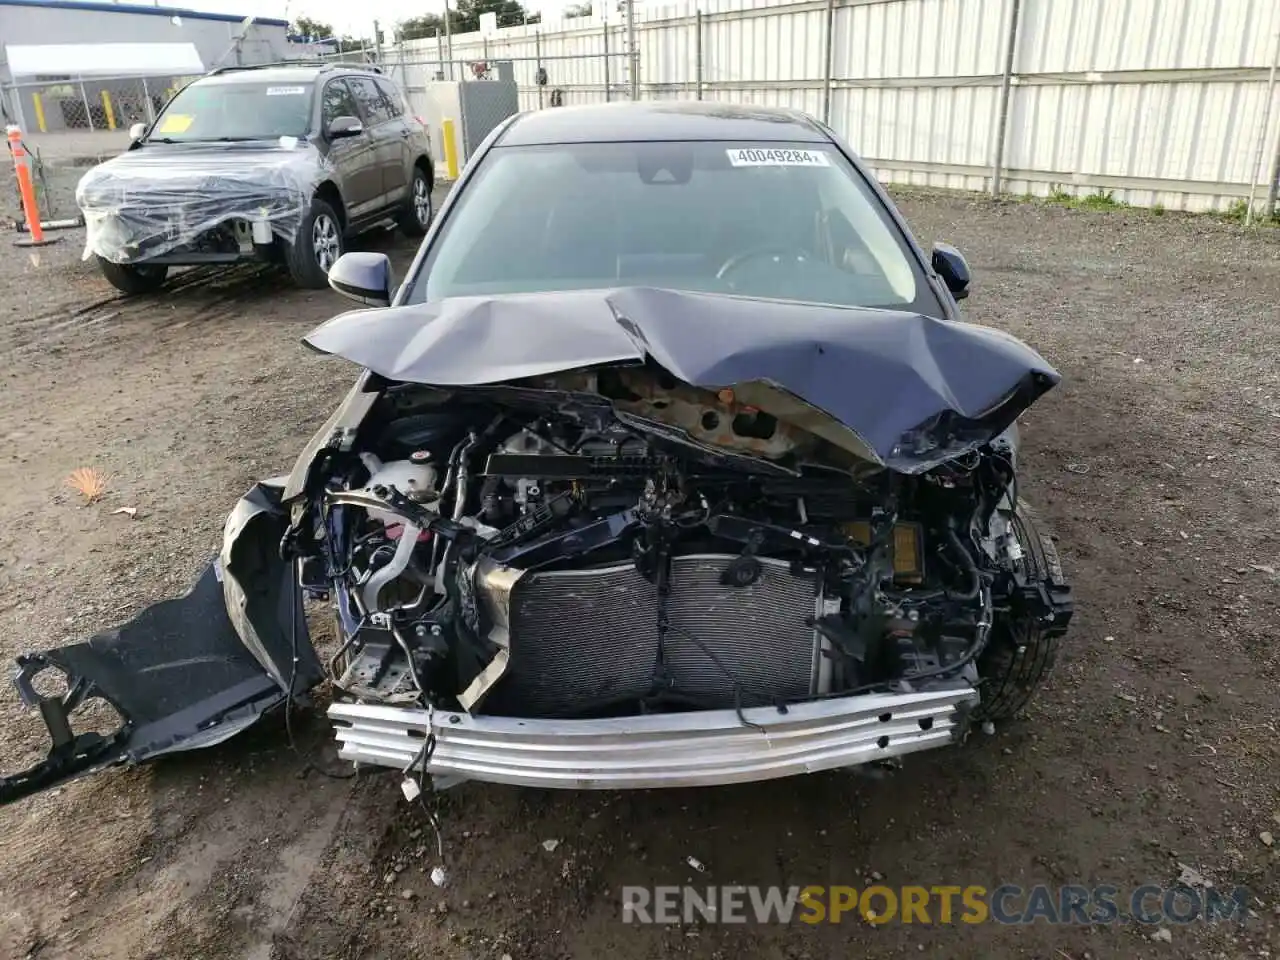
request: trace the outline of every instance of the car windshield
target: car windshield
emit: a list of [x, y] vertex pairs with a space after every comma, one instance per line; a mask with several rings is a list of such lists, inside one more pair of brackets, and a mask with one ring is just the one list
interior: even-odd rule
[[646, 286], [854, 306], [904, 309], [941, 316], [941, 307], [928, 286], [904, 235], [861, 174], [832, 146], [811, 143], [647, 142], [571, 144], [496, 148], [487, 154], [442, 224], [409, 293], [408, 302], [436, 301], [447, 297], [626, 286]]
[[247, 82], [243, 80], [197, 82], [177, 93], [156, 123], [148, 139], [184, 142], [235, 140], [274, 139], [282, 136], [303, 137], [309, 132], [313, 86], [310, 82]]

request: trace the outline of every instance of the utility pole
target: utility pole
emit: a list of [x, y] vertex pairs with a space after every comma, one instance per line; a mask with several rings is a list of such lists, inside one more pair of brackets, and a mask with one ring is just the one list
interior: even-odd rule
[[449, 0], [444, 0], [444, 24], [446, 43], [446, 49], [447, 65], [448, 71], [447, 76], [450, 81], [454, 80], [454, 72], [450, 9]]
[[994, 155], [992, 163], [991, 196], [998, 197], [1000, 193], [1005, 151], [1005, 147], [1013, 72], [1018, 36], [1018, 28], [1021, 0], [1011, 0], [1009, 26], [1005, 50], [1005, 58], [999, 97], [995, 139]]
[[626, 24], [628, 48], [628, 70], [631, 100], [635, 101], [639, 100], [638, 50], [636, 39], [635, 27], [634, 0], [625, 0]]
[[[1280, 31], [1276, 31], [1274, 50], [1266, 92], [1266, 103], [1258, 139], [1254, 170], [1251, 176], [1251, 182], [1245, 221], [1246, 227], [1252, 224], [1255, 195], [1263, 164], [1266, 136], [1269, 129], [1278, 69], [1280, 71]], [[1264, 216], [1269, 219], [1273, 216], [1276, 196], [1276, 174], [1272, 171]], [[1280, 147], [1276, 155], [1280, 157]]]

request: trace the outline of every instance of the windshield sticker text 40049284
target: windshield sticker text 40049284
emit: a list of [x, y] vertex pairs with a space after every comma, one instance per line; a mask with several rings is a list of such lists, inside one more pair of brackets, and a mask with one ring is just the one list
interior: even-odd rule
[[829, 166], [828, 156], [823, 151], [785, 148], [735, 148], [727, 150], [727, 155], [732, 166]]

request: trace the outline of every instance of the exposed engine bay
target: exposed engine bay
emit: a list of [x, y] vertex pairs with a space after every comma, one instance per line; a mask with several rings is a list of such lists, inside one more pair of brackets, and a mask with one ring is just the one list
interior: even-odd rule
[[329, 666], [336, 687], [359, 701], [528, 718], [591, 718], [788, 704], [875, 690], [918, 689], [952, 677], [978, 683], [978, 663], [999, 615], [1037, 628], [1064, 631], [1070, 616], [1070, 593], [1054, 576], [1025, 562], [1033, 532], [1016, 511], [1015, 434], [1008, 432], [967, 455], [910, 477], [875, 466], [785, 418], [773, 417], [734, 394], [690, 386], [651, 365], [601, 367], [460, 390], [389, 382], [346, 450], [331, 449], [313, 466], [285, 546], [302, 561], [303, 588], [333, 602], [343, 643]]
[[[340, 695], [328, 707], [342, 759], [404, 770], [406, 793], [469, 779], [552, 788], [623, 789], [738, 783], [882, 762], [960, 740], [972, 721], [1015, 716], [1049, 671], [1073, 609], [1056, 551], [1017, 497], [1018, 416], [1061, 378], [1033, 349], [995, 330], [918, 315], [641, 288], [447, 300], [339, 315], [306, 337], [309, 347], [361, 365], [363, 375], [298, 457], [291, 474], [258, 482], [227, 515], [221, 549], [188, 594], [162, 601], [85, 641], [18, 657], [17, 695], [41, 714], [52, 743], [45, 760], [0, 780], [0, 805], [93, 771], [224, 741], [328, 677]], [[309, 640], [305, 596], [333, 608], [338, 644], [323, 656]], [[83, 730], [72, 715], [91, 699], [106, 701], [121, 720], [115, 731]], [[48, 671], [64, 676], [63, 693], [48, 692]]]

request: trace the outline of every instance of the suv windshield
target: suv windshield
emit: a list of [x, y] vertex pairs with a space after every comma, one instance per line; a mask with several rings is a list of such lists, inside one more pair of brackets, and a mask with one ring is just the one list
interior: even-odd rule
[[249, 82], [241, 80], [195, 82], [178, 93], [157, 120], [149, 139], [183, 142], [230, 140], [276, 139], [282, 136], [304, 137], [309, 133], [313, 87], [313, 82]]
[[838, 151], [826, 145], [806, 143], [646, 142], [570, 144], [496, 148], [488, 153], [445, 221], [409, 294], [410, 303], [461, 296], [641, 285], [840, 305], [905, 309], [940, 316], [942, 311], [902, 233], [861, 175]]

